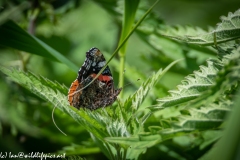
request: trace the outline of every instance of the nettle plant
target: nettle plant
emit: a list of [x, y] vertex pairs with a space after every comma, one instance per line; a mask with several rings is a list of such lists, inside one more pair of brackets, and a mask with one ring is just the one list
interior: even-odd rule
[[[105, 155], [110, 159], [138, 159], [140, 155], [145, 153], [148, 148], [161, 144], [167, 141], [181, 136], [192, 135], [192, 139], [197, 141], [194, 145], [204, 149], [210, 146], [220, 138], [224, 139], [229, 134], [222, 131], [223, 128], [231, 129], [230, 118], [227, 124], [223, 124], [226, 113], [230, 112], [235, 104], [236, 111], [232, 115], [233, 118], [235, 113], [239, 113], [237, 105], [240, 105], [239, 100], [235, 99], [239, 89], [240, 67], [240, 47], [238, 39], [240, 36], [240, 10], [221, 18], [222, 20], [215, 29], [207, 32], [198, 28], [178, 26], [176, 29], [169, 26], [153, 26], [149, 23], [140, 24], [153, 8], [152, 6], [141, 19], [134, 26], [135, 15], [138, 8], [139, 0], [129, 1], [126, 0], [124, 5], [123, 28], [118, 47], [109, 59], [108, 63], [112, 60], [120, 66], [119, 79], [121, 88], [124, 84], [124, 76], [122, 73], [125, 67], [126, 48], [127, 40], [134, 31], [140, 32], [145, 39], [153, 48], [158, 49], [160, 44], [158, 40], [162, 38], [167, 39], [172, 39], [174, 43], [186, 43], [192, 46], [202, 46], [203, 50], [217, 52], [218, 58], [206, 60], [206, 65], [199, 66], [199, 69], [194, 72], [183, 79], [181, 84], [177, 86], [177, 89], [169, 91], [170, 95], [168, 96], [156, 99], [157, 104], [150, 106], [146, 106], [142, 105], [145, 98], [151, 91], [160, 92], [160, 88], [155, 87], [159, 80], [170, 68], [182, 60], [177, 60], [171, 63], [164, 69], [160, 69], [145, 80], [137, 91], [124, 100], [120, 96], [116, 103], [111, 106], [93, 111], [86, 109], [77, 109], [69, 105], [67, 99], [68, 87], [49, 80], [45, 77], [30, 72], [12, 68], [1, 67], [0, 70], [12, 80], [28, 89], [33, 93], [45, 100], [51, 103], [63, 112], [70, 116], [89, 132], [93, 140]], [[0, 37], [0, 44], [46, 57], [54, 58], [65, 64], [74, 70], [79, 70], [76, 66], [59, 53], [37, 38], [27, 33], [14, 23], [9, 21], [1, 25], [0, 29], [1, 35], [10, 37], [6, 40]], [[234, 153], [230, 154], [226, 154], [227, 150], [220, 150], [226, 143], [217, 143], [217, 150], [223, 152], [218, 152], [215, 150], [210, 150], [209, 154], [205, 154], [202, 158], [209, 158], [217, 156], [228, 156], [226, 159], [234, 157]], [[118, 62], [112, 58], [117, 53], [119, 53], [120, 61]], [[172, 156], [176, 158], [184, 158], [173, 151]], [[167, 117], [162, 116], [165, 112], [175, 112]], [[68, 149], [60, 151], [68, 154]], [[237, 139], [237, 136], [231, 136], [230, 139]], [[203, 138], [201, 143], [196, 140]], [[240, 121], [239, 116], [235, 121]], [[212, 46], [210, 50], [207, 46]], [[210, 133], [212, 136], [206, 135]]]

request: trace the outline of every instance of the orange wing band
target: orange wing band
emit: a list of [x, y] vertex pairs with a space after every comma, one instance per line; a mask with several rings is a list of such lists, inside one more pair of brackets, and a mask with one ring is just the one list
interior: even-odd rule
[[77, 79], [71, 84], [68, 94], [68, 100], [70, 104], [71, 106], [72, 104], [72, 102], [74, 93], [76, 90], [79, 84], [79, 81]]
[[[98, 80], [102, 82], [107, 82], [112, 81], [112, 77], [110, 76], [103, 75], [99, 75]], [[91, 74], [91, 75], [93, 78], [96, 77], [97, 74]]]

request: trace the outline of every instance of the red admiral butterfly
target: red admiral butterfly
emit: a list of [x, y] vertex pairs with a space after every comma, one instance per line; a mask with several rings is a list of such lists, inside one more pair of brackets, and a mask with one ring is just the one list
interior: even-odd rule
[[86, 53], [86, 58], [83, 65], [82, 66], [78, 72], [78, 76], [76, 80], [72, 83], [68, 93], [68, 100], [70, 104], [71, 105], [78, 109], [81, 108], [87, 108], [91, 110], [93, 110], [113, 104], [117, 98], [122, 89], [121, 88], [117, 89], [114, 89], [114, 83], [112, 75], [110, 70], [108, 66], [104, 69], [100, 76], [92, 83], [89, 86], [82, 90], [81, 89], [90, 83], [104, 66], [105, 66], [106, 62], [106, 61], [103, 55], [98, 48], [93, 47], [87, 52]]

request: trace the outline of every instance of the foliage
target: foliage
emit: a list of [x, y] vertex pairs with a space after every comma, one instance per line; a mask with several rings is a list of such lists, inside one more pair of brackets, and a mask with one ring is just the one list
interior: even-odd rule
[[[186, 33], [185, 34], [186, 36], [181, 37], [179, 36], [170, 36], [166, 35], [167, 37], [187, 42], [188, 43], [202, 45], [213, 45], [217, 43], [221, 43], [236, 39], [240, 38], [240, 34], [239, 25], [240, 25], [238, 21], [240, 16], [240, 10], [238, 10], [234, 13], [230, 13], [229, 12], [228, 17], [222, 16], [221, 18], [222, 22], [218, 24], [217, 28], [214, 30], [208, 33], [202, 33], [205, 32], [200, 29], [199, 29], [196, 31], [195, 32], [196, 36], [187, 36]], [[172, 30], [171, 29], [169, 34], [172, 34], [179, 35], [178, 31]], [[161, 35], [161, 32], [163, 33], [165, 32], [160, 31], [159, 31]], [[181, 27], [179, 30], [181, 34]]]
[[[3, 82], [0, 81], [1, 90], [0, 113], [0, 134], [5, 138], [8, 133], [19, 138], [22, 143], [17, 145], [14, 150], [3, 138], [0, 148], [7, 151], [18, 152], [23, 148], [28, 152], [34, 151], [31, 142], [37, 143], [37, 139], [43, 140], [37, 151], [42, 151], [46, 153], [66, 153], [69, 159], [101, 158], [116, 159], [159, 159], [159, 157], [166, 159], [211, 159], [220, 153], [226, 159], [237, 159], [237, 148], [239, 144], [239, 134], [230, 135], [237, 127], [239, 107], [240, 51], [239, 39], [240, 31], [240, 10], [221, 18], [221, 21], [214, 30], [206, 31], [198, 27], [185, 26], [179, 25], [175, 27], [167, 25], [158, 17], [156, 12], [151, 12], [156, 3], [151, 6], [145, 1], [96, 1], [88, 2], [70, 1], [63, 4], [40, 1], [28, 3], [29, 2], [11, 4], [8, 2], [2, 3], [7, 6], [17, 5], [8, 9], [0, 18], [0, 40], [2, 59], [0, 69]], [[97, 15], [111, 15], [112, 20], [105, 23], [116, 22], [115, 26], [122, 33], [117, 36], [113, 29], [106, 37], [115, 33], [115, 41], [92, 40], [99, 43], [103, 49], [113, 73], [115, 81], [118, 73], [120, 87], [124, 87], [124, 79], [133, 84], [122, 92], [122, 96], [111, 106], [93, 111], [82, 109], [78, 110], [68, 104], [67, 97], [68, 88], [61, 83], [70, 84], [76, 74], [71, 71], [78, 71], [74, 61], [81, 65], [79, 60], [83, 61], [85, 55], [75, 54], [83, 51], [78, 48], [79, 44], [84, 48], [91, 39], [83, 40], [79, 35], [83, 35], [84, 31], [80, 32], [72, 25], [76, 20], [75, 14], [81, 13], [76, 9], [80, 6], [84, 6], [81, 12], [86, 14], [89, 9], [93, 9]], [[56, 123], [68, 136], [62, 135], [52, 123], [51, 114], [53, 107], [57, 107], [55, 114]], [[8, 20], [13, 17], [12, 10], [17, 10], [24, 18], [28, 15], [29, 19], [19, 18], [18, 23]], [[61, 25], [58, 15], [68, 15], [72, 20]], [[96, 27], [89, 25], [89, 33], [96, 29], [104, 30], [100, 24]], [[142, 50], [148, 50], [147, 54], [142, 55], [135, 60], [137, 52]], [[107, 47], [111, 46], [118, 46], [115, 52]], [[231, 151], [222, 149], [226, 146], [231, 146]], [[113, 57], [119, 50], [119, 59]], [[30, 24], [26, 33], [26, 24]], [[107, 52], [113, 52], [111, 57]], [[158, 72], [148, 74], [154, 70]], [[51, 146], [44, 150], [44, 146]], [[51, 29], [54, 24], [57, 28]], [[133, 47], [134, 52], [129, 53]], [[63, 51], [70, 54], [64, 55]], [[15, 48], [13, 50], [6, 47]]]

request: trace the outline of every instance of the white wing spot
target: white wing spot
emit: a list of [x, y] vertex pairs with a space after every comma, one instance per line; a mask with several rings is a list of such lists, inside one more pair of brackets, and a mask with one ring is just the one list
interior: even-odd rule
[[103, 67], [105, 65], [106, 61], [101, 61], [103, 62], [99, 62], [98, 65], [99, 68]]

